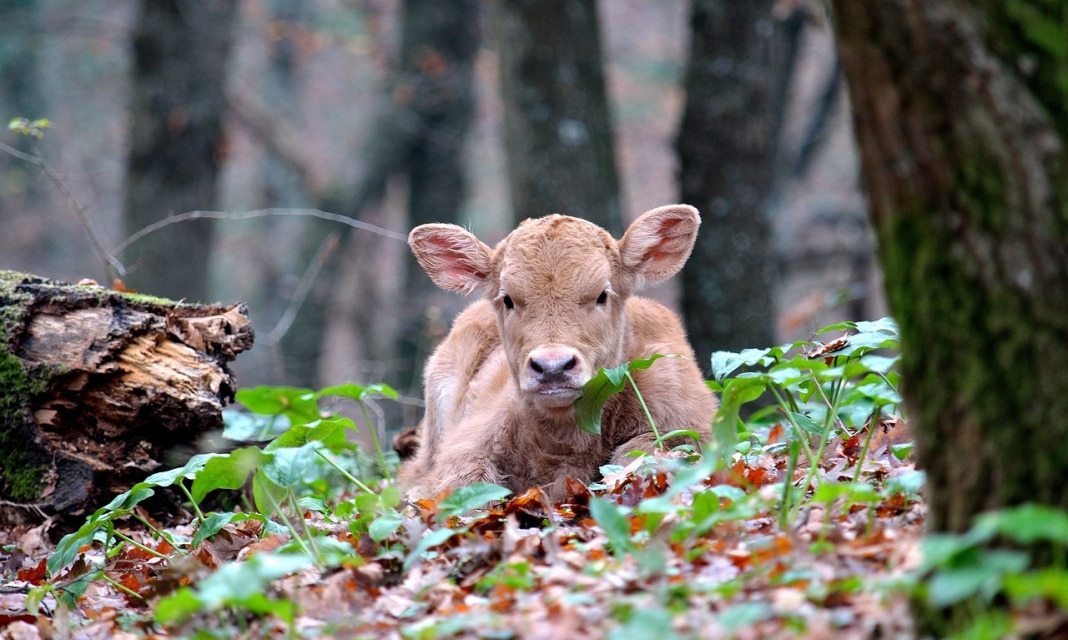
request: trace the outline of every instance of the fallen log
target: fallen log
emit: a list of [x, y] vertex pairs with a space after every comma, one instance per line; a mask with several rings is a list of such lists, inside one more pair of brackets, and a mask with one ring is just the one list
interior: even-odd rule
[[87, 285], [71, 285], [16, 272], [0, 271], [0, 528], [43, 521], [46, 517], [74, 523], [151, 473], [162, 469], [166, 452], [178, 447], [192, 450], [199, 436], [222, 427], [222, 408], [235, 392], [235, 379], [226, 365], [254, 342], [245, 304], [227, 306], [190, 304]]

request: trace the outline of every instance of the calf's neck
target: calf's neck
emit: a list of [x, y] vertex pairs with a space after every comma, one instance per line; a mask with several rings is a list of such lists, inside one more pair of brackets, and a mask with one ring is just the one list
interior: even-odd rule
[[577, 427], [573, 404], [585, 383], [601, 369], [658, 353], [684, 356], [657, 360], [650, 368], [632, 373], [660, 433], [685, 428], [706, 437], [717, 403], [703, 380], [678, 317], [660, 303], [631, 295], [643, 287], [669, 278], [681, 268], [692, 250], [701, 218], [692, 206], [670, 204], [639, 216], [618, 242], [596, 224], [561, 214], [525, 221], [493, 249], [459, 226], [443, 224], [422, 225], [410, 232], [409, 243], [422, 268], [442, 289], [466, 294], [480, 291], [484, 296], [457, 317], [448, 336], [429, 359], [424, 373], [426, 413], [418, 429], [420, 444], [415, 456], [403, 464], [398, 481], [411, 497], [426, 497], [476, 482], [492, 482], [519, 492], [538, 485], [552, 501], [564, 497], [566, 477], [590, 483], [605, 463], [626, 464], [632, 451], [652, 451], [655, 436], [631, 388], [613, 397], [604, 408], [601, 435], [592, 435]]

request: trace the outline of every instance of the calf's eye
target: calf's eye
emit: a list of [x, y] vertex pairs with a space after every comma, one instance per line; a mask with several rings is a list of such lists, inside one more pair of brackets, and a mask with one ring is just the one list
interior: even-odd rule
[[502, 298], [502, 301], [506, 309], [514, 309], [514, 303], [509, 295], [505, 294]]
[[607, 290], [604, 290], [599, 296], [595, 302], [599, 305], [604, 305], [607, 301], [608, 297]]

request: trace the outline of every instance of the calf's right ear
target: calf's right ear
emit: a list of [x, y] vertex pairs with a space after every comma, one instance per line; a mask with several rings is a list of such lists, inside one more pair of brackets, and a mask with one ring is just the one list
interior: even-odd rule
[[438, 286], [445, 290], [466, 294], [490, 285], [491, 249], [462, 227], [449, 224], [426, 224], [417, 227], [411, 231], [407, 242], [422, 268]]

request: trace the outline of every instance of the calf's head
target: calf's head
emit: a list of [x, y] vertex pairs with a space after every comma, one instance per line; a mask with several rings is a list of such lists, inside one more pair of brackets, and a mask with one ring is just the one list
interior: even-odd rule
[[625, 301], [634, 291], [672, 276], [682, 267], [692, 250], [700, 220], [695, 208], [684, 205], [670, 205], [651, 210], [637, 219], [618, 242], [599, 226], [573, 217], [554, 215], [525, 221], [493, 249], [459, 226], [444, 224], [426, 224], [413, 229], [408, 242], [423, 269], [442, 289], [462, 293], [481, 291], [491, 299], [497, 315], [501, 338], [513, 375], [525, 404], [552, 415], [569, 410], [584, 385], [600, 367], [612, 367], [623, 363], [627, 329]]

